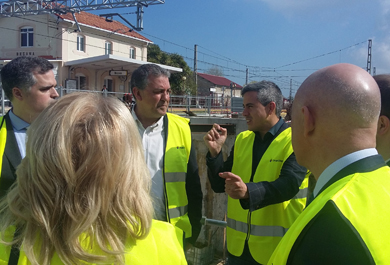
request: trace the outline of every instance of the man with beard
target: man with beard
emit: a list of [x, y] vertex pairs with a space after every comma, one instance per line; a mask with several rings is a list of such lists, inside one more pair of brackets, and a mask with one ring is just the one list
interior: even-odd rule
[[155, 219], [169, 222], [183, 230], [186, 238], [185, 248], [194, 244], [200, 232], [201, 226], [200, 221], [202, 214], [202, 194], [195, 150], [192, 141], [189, 120], [167, 112], [171, 90], [169, 80], [170, 72], [154, 64], [144, 64], [132, 73], [131, 86], [133, 96], [136, 102], [132, 112], [140, 133], [145, 154], [145, 159], [149, 169], [152, 180], [151, 194], [154, 201]]

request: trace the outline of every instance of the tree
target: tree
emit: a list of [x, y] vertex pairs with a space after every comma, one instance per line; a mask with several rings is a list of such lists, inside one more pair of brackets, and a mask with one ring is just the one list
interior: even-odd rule
[[206, 71], [206, 75], [207, 74], [218, 76], [222, 76], [224, 75], [222, 70], [221, 68], [217, 66], [214, 66], [210, 68]]
[[171, 74], [170, 82], [173, 95], [179, 95], [190, 94], [194, 95], [196, 92], [196, 88], [194, 79], [194, 75], [190, 68], [181, 55], [175, 53], [171, 54], [161, 51], [158, 45], [152, 44], [148, 46], [148, 54], [147, 58], [148, 62], [167, 65], [174, 67], [182, 68], [183, 72], [179, 73], [175, 73]]

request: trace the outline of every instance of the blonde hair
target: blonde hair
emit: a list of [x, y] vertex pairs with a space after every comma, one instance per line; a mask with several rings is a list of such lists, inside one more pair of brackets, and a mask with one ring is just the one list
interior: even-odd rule
[[[152, 222], [153, 208], [149, 194], [150, 186], [149, 172], [144, 160], [143, 150], [138, 130], [129, 110], [117, 99], [90, 93], [73, 93], [63, 97], [45, 110], [29, 128], [25, 158], [17, 169], [17, 183], [8, 194], [6, 200], [2, 200], [0, 212], [2, 238], [8, 226], [17, 226], [20, 233], [9, 244], [19, 244], [32, 264], [49, 264], [55, 252], [65, 264], [79, 264], [83, 262], [124, 264], [125, 243], [143, 238], [148, 234]], [[86, 249], [99, 250], [94, 254]]]

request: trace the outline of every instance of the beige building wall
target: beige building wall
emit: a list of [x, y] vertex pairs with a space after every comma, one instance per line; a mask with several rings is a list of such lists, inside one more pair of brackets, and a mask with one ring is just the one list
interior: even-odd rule
[[[11, 59], [20, 56], [41, 56], [57, 58], [61, 58], [60, 51], [58, 51], [57, 41], [57, 35], [58, 31], [56, 28], [56, 21], [54, 17], [48, 14], [48, 15], [2, 18], [0, 20], [0, 32], [2, 40], [0, 46], [0, 58], [7, 59]], [[21, 37], [20, 30], [24, 27], [32, 27], [34, 31], [33, 43], [33, 47], [21, 47]]]
[[[80, 25], [81, 32], [75, 32], [77, 25], [64, 21], [60, 23], [63, 32], [62, 36], [63, 40], [62, 51], [64, 62], [88, 58], [98, 56], [105, 55], [105, 48], [106, 42], [111, 44], [113, 55], [126, 58], [130, 58], [130, 48], [133, 48], [135, 52], [135, 60], [147, 61], [147, 43], [134, 38], [120, 35], [119, 34], [83, 25]], [[68, 79], [75, 79], [79, 82], [79, 76], [85, 77], [86, 83], [84, 89], [100, 91], [105, 83], [111, 82], [112, 86], [112, 92], [120, 92], [129, 93], [128, 84], [131, 76], [130, 72], [126, 78], [115, 76], [110, 76], [108, 70], [95, 70], [82, 67], [69, 68], [67, 69], [63, 69], [64, 73], [68, 73]], [[85, 43], [84, 51], [77, 51], [77, 36], [83, 36]]]
[[[109, 76], [109, 70], [99, 71], [82, 67], [77, 68], [65, 67], [64, 63], [70, 61], [105, 55], [105, 43], [109, 41], [112, 45], [112, 54], [119, 57], [130, 58], [130, 48], [134, 49], [135, 56], [134, 60], [147, 61], [147, 42], [119, 34], [121, 29], [116, 32], [112, 32], [80, 24], [81, 32], [77, 32], [77, 27], [76, 23], [69, 21], [58, 20], [56, 15], [47, 14], [45, 15], [5, 18], [0, 18], [0, 35], [3, 39], [0, 43], [0, 58], [3, 60], [10, 60], [19, 56], [40, 56], [51, 60], [55, 66], [55, 71], [58, 84], [65, 87], [66, 79], [73, 79], [80, 83], [80, 77], [85, 83], [84, 89], [100, 91], [105, 82], [111, 82], [113, 92], [121, 92], [125, 93], [129, 92], [128, 85], [131, 75], [129, 72], [127, 77]], [[21, 47], [21, 35], [20, 30], [24, 27], [29, 27], [33, 28], [33, 47]], [[85, 47], [84, 51], [77, 51], [77, 35], [83, 36], [85, 41]]]
[[[147, 61], [147, 46], [144, 41], [140, 41], [134, 38], [119, 35], [119, 34], [99, 29], [93, 28], [88, 26], [80, 25], [81, 32], [74, 32], [77, 28], [76, 24], [72, 24], [64, 21], [60, 23], [63, 32], [62, 37], [64, 44], [62, 50], [64, 61], [69, 61], [97, 56], [105, 54], [105, 43], [108, 42], [112, 44], [112, 54], [121, 57], [130, 58], [130, 49], [131, 47], [135, 49], [136, 60]], [[85, 51], [77, 51], [77, 36], [83, 36], [85, 41]]]

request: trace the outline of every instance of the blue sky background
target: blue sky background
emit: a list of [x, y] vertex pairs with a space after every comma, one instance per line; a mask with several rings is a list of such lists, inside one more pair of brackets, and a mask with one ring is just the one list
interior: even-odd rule
[[[390, 73], [390, 0], [244, 0], [166, 0], [164, 4], [150, 6], [144, 9], [144, 29], [140, 33], [158, 45], [163, 51], [182, 55], [193, 70], [194, 62], [194, 45], [198, 44], [198, 72], [205, 72], [215, 65], [222, 70], [225, 77], [244, 86], [246, 77], [245, 70], [249, 68], [249, 81], [272, 80], [280, 86], [284, 95], [289, 96], [291, 79], [294, 94], [304, 79], [316, 70], [329, 65], [343, 62], [355, 64], [365, 69], [367, 65], [368, 40], [372, 38], [372, 74], [375, 66], [376, 74]], [[136, 14], [124, 15], [131, 23], [136, 24]], [[135, 8], [117, 11], [122, 14], [134, 12]], [[113, 19], [124, 22], [117, 17]]]

